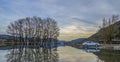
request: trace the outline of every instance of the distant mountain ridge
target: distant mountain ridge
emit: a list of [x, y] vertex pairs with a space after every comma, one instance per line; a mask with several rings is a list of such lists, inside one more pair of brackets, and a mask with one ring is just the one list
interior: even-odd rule
[[0, 34], [0, 38], [7, 39], [13, 39], [15, 37], [13, 36], [12, 36], [4, 34]]
[[77, 44], [86, 39], [87, 38], [77, 38], [79, 39], [75, 39], [69, 42], [67, 42], [67, 45], [73, 45]]

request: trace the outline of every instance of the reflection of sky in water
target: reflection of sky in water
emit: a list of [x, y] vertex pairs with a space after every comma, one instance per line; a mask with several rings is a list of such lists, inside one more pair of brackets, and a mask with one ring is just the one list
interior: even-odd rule
[[81, 50], [80, 50], [70, 47], [66, 46], [68, 47], [60, 47], [58, 48], [59, 52], [58, 50], [59, 55], [60, 59], [59, 57], [60, 61], [61, 62], [97, 62], [98, 59], [96, 57], [98, 56], [96, 56], [92, 53], [88, 53]]
[[0, 62], [6, 62], [7, 58], [5, 57], [8, 51], [6, 50], [0, 50]]
[[[60, 47], [58, 48], [59, 58], [59, 62], [96, 62], [97, 61], [97, 57], [96, 59], [97, 55], [96, 57], [93, 53], [88, 53], [81, 50], [70, 47], [66, 46], [67, 47]], [[0, 50], [0, 62], [6, 62], [7, 58], [6, 57], [5, 58], [6, 54], [8, 54], [8, 51], [6, 50]]]

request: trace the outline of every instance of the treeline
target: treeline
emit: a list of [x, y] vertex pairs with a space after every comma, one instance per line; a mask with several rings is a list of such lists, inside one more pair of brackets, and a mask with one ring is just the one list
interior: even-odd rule
[[115, 40], [120, 40], [120, 19], [119, 15], [112, 15], [112, 17], [108, 18], [109, 19], [105, 18], [102, 20], [103, 22], [101, 29], [99, 31], [99, 37], [105, 42], [110, 43]]

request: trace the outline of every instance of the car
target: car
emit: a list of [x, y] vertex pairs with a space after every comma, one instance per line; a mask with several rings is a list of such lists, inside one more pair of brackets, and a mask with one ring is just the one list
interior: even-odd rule
[[92, 41], [88, 41], [86, 42], [85, 42], [81, 45], [86, 46], [100, 46], [100, 44]]

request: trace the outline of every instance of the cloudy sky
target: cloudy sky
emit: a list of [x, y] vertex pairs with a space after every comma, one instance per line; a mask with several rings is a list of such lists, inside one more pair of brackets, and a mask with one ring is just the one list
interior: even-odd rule
[[102, 18], [106, 17], [110, 17], [113, 14], [119, 14], [120, 12], [120, 0], [0, 0], [0, 34], [6, 34], [7, 25], [11, 22], [12, 22], [18, 19], [28, 17], [36, 16], [44, 18], [49, 17], [55, 19], [58, 23], [59, 28], [60, 26], [60, 35], [59, 39], [64, 40], [70, 40], [82, 37], [88, 37], [93, 34], [98, 30], [101, 23]]

